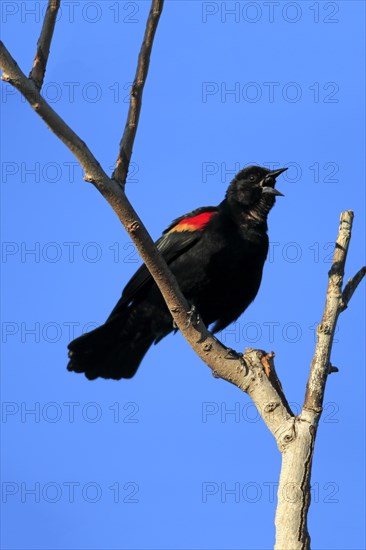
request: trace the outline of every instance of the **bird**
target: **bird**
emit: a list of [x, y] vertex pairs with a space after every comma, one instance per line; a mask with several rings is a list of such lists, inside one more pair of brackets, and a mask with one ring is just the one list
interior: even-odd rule
[[[218, 206], [198, 208], [174, 220], [155, 243], [175, 277], [186, 299], [207, 327], [213, 324], [212, 332], [216, 333], [224, 329], [241, 315], [257, 295], [261, 282], [263, 268], [269, 248], [267, 217], [275, 202], [277, 196], [284, 196], [275, 187], [277, 177], [288, 168], [272, 170], [258, 166], [248, 166], [238, 172], [229, 185], [224, 199]], [[177, 330], [171, 315], [157, 286], [144, 263], [126, 285], [118, 302], [103, 325], [73, 340], [69, 345], [69, 357], [68, 370], [84, 374], [89, 381], [99, 378], [119, 380], [133, 377], [150, 346], [159, 342], [170, 333]]]

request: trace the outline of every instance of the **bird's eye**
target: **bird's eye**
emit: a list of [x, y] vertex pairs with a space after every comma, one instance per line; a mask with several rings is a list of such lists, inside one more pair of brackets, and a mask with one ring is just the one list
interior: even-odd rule
[[255, 180], [255, 176], [253, 175], [252, 174], [249, 178], [250, 181], [254, 181]]

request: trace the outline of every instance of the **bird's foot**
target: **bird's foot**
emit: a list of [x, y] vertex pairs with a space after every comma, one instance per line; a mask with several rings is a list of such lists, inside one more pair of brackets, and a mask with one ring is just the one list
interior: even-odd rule
[[[193, 304], [190, 309], [187, 313], [188, 317], [188, 322], [187, 320], [186, 328], [189, 328], [193, 322], [196, 325], [198, 325], [200, 321], [200, 317], [195, 306]], [[176, 332], [178, 330], [178, 326], [173, 318], [173, 328]]]
[[239, 353], [235, 350], [228, 347], [221, 343], [225, 348], [226, 348], [227, 352], [224, 358], [230, 360], [236, 360], [240, 362], [242, 367], [240, 370], [242, 371], [244, 368], [245, 372], [245, 377], [248, 373], [248, 367], [245, 361], [242, 353]]
[[[200, 317], [195, 306], [193, 304], [190, 309], [187, 313], [188, 317], [188, 321], [186, 325], [186, 328], [189, 328], [194, 321], [195, 326], [196, 325], [198, 325], [200, 321]], [[194, 318], [195, 316], [195, 320]]]
[[242, 358], [242, 354], [239, 353], [233, 349], [230, 348], [225, 346], [227, 352], [225, 356], [225, 359], [234, 360], [241, 360]]

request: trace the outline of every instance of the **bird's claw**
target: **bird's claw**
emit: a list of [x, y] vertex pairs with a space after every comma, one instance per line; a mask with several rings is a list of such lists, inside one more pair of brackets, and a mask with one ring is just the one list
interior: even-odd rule
[[242, 358], [242, 354], [241, 354], [237, 352], [233, 349], [226, 347], [227, 352], [225, 356], [225, 359], [234, 360], [239, 360]]
[[226, 355], [225, 355], [224, 359], [232, 360], [236, 360], [240, 362], [242, 368], [238, 367], [241, 373], [243, 370], [246, 377], [248, 373], [248, 367], [244, 359], [243, 354], [239, 353], [232, 349], [225, 346], [227, 351]]
[[189, 328], [191, 325], [193, 321], [193, 317], [196, 315], [195, 323], [196, 325], [199, 324], [200, 320], [199, 314], [197, 311], [195, 306], [193, 304], [190, 309], [187, 313], [188, 317], [188, 321], [186, 325], [186, 328]]
[[[197, 311], [195, 306], [193, 305], [192, 305], [190, 310], [187, 312], [188, 318], [187, 325], [186, 323], [186, 328], [189, 328], [191, 325], [193, 321], [193, 318], [196, 314], [196, 318], [194, 322], [196, 324], [198, 324], [200, 321], [200, 317], [198, 312]], [[173, 328], [174, 330], [178, 330], [178, 327], [174, 319], [173, 320]]]

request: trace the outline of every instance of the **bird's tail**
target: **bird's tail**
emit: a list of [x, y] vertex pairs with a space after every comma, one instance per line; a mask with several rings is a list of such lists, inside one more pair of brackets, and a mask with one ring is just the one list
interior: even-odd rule
[[126, 318], [120, 317], [110, 319], [103, 325], [92, 331], [81, 336], [70, 343], [68, 347], [70, 360], [67, 367], [69, 371], [84, 373], [90, 381], [98, 377], [118, 380], [122, 378], [131, 378], [135, 373], [145, 354], [154, 341], [155, 337], [152, 333], [150, 327], [138, 322], [132, 322], [137, 318], [126, 313]]

